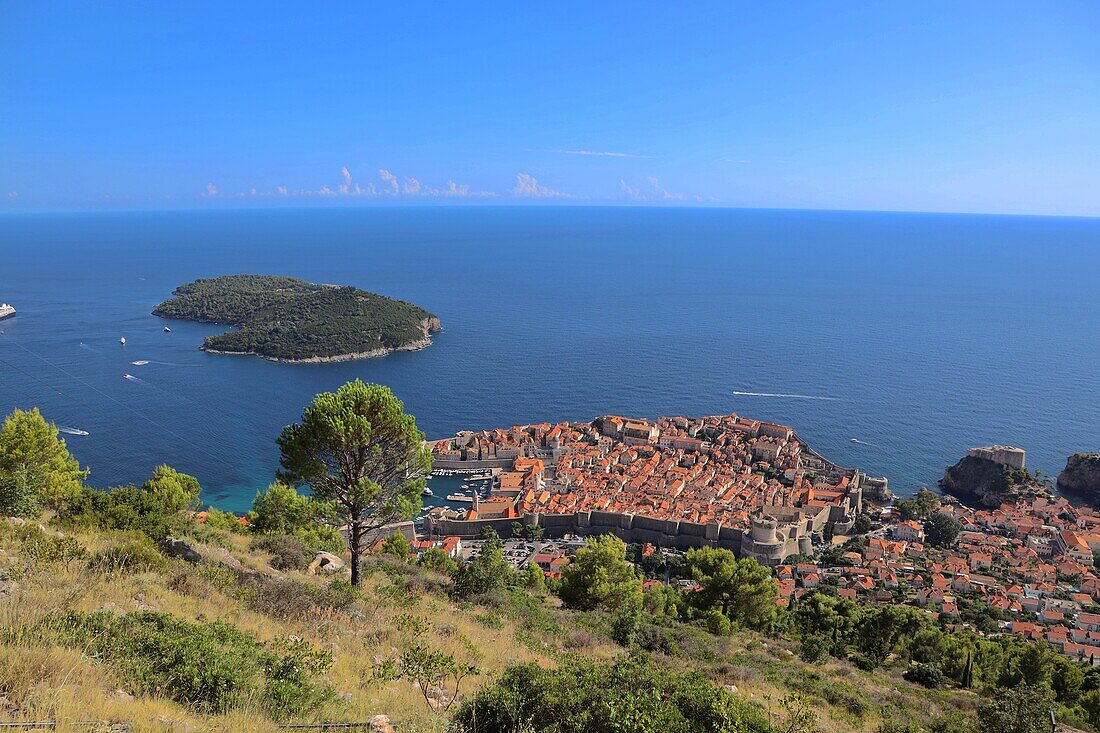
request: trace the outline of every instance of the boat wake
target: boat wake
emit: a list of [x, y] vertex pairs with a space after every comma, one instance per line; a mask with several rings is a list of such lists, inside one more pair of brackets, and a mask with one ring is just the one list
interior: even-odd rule
[[123, 378], [131, 381], [138, 382], [144, 382], [137, 377], [127, 373], [123, 374]]
[[850, 442], [857, 444], [875, 448], [880, 447], [875, 444], [858, 439], [854, 437], [850, 439]]
[[87, 436], [89, 435], [88, 431], [83, 430], [76, 428], [62, 426], [58, 426], [58, 431], [69, 435], [80, 436]]
[[732, 394], [739, 396], [774, 398], [797, 399], [829, 401], [839, 401], [841, 398], [826, 396], [806, 395], [802, 394], [784, 393], [767, 393], [740, 391], [733, 391]]

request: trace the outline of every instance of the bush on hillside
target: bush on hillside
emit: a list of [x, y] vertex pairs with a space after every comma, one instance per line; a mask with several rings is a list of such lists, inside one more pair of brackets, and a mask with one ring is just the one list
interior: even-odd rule
[[28, 631], [27, 636], [41, 643], [52, 643], [82, 651], [93, 659], [104, 661], [118, 673], [133, 694], [163, 695], [179, 703], [207, 713], [223, 713], [246, 704], [257, 704], [268, 715], [279, 718], [312, 710], [330, 697], [330, 689], [312, 679], [332, 666], [332, 655], [303, 642], [263, 645], [225, 622], [195, 623], [161, 612], [133, 612], [120, 615], [104, 611], [93, 613], [52, 614]]
[[39, 568], [50, 565], [61, 565], [67, 568], [75, 562], [82, 561], [87, 557], [87, 550], [72, 536], [47, 532], [37, 525], [28, 524], [18, 528], [15, 533], [20, 545], [20, 554], [29, 566]]
[[193, 523], [182, 513], [198, 501], [200, 486], [195, 478], [162, 465], [156, 468], [152, 476], [141, 487], [125, 486], [103, 491], [85, 486], [57, 516], [62, 524], [141, 532], [158, 542], [173, 534], [185, 533]]
[[127, 573], [137, 573], [151, 571], [164, 572], [168, 567], [168, 561], [159, 551], [149, 538], [143, 535], [139, 536], [122, 544], [111, 547], [94, 555], [89, 562], [91, 568], [104, 572]]
[[306, 570], [315, 554], [301, 538], [286, 534], [276, 534], [257, 537], [250, 544], [251, 549], [270, 553], [270, 565], [279, 570]]
[[510, 733], [519, 730], [541, 733], [615, 733], [626, 730], [636, 733], [695, 733], [700, 730], [715, 733], [765, 733], [772, 729], [762, 715], [744, 702], [716, 686], [698, 673], [682, 674], [659, 668], [639, 658], [621, 660], [611, 664], [601, 664], [581, 658], [569, 658], [553, 671], [531, 664], [508, 667], [498, 681], [484, 687], [462, 705], [456, 716], [456, 723], [465, 731], [484, 733]]

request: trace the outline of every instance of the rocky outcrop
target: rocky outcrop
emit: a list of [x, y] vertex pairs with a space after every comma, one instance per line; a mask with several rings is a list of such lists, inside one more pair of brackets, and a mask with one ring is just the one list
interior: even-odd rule
[[236, 558], [223, 548], [213, 547], [197, 542], [191, 542], [180, 539], [168, 537], [162, 544], [163, 552], [170, 557], [177, 557], [191, 563], [202, 563], [221, 566], [233, 570], [238, 571], [243, 569], [242, 563]]
[[1100, 453], [1078, 453], [1069, 457], [1065, 467], [1058, 477], [1057, 486], [1060, 491], [1081, 496], [1100, 498]]
[[968, 455], [946, 470], [940, 484], [943, 489], [965, 503], [979, 504], [988, 507], [996, 507], [1005, 502], [1011, 503], [1030, 496], [1050, 496], [1049, 490], [1033, 478], [1026, 470], [1011, 470], [991, 460]]
[[344, 569], [345, 565], [344, 561], [339, 557], [331, 553], [320, 551], [316, 554], [307, 571], [309, 574], [328, 573], [338, 572]]

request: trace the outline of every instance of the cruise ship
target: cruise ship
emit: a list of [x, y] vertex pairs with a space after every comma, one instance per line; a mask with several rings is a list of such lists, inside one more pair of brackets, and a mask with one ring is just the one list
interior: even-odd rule
[[16, 311], [14, 307], [6, 303], [0, 303], [0, 320], [15, 316], [16, 315]]

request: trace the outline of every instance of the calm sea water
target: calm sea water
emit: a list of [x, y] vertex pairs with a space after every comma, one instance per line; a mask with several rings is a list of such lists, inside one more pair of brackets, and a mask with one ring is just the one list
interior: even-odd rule
[[[70, 447], [100, 486], [142, 481], [162, 461], [199, 477], [212, 504], [240, 511], [270, 481], [279, 460], [274, 438], [315, 394], [357, 377], [391, 386], [430, 436], [534, 421], [587, 420], [604, 413], [644, 416], [737, 413], [794, 425], [816, 448], [839, 462], [887, 475], [899, 494], [932, 484], [968, 447], [1002, 441], [1027, 448], [1029, 465], [1055, 475], [1071, 452], [1100, 447], [1100, 220], [821, 212], [595, 208], [382, 208], [364, 209], [11, 216], [0, 218], [0, 299], [17, 305], [18, 318], [0, 323], [0, 411], [36, 405], [60, 425], [89, 431], [88, 437], [68, 436]], [[253, 358], [206, 355], [196, 347], [218, 327], [172, 321], [170, 335], [149, 311], [178, 285], [193, 278], [243, 272], [284, 274], [354, 285], [417, 303], [440, 315], [445, 329], [425, 351], [341, 364], [280, 365]]]

